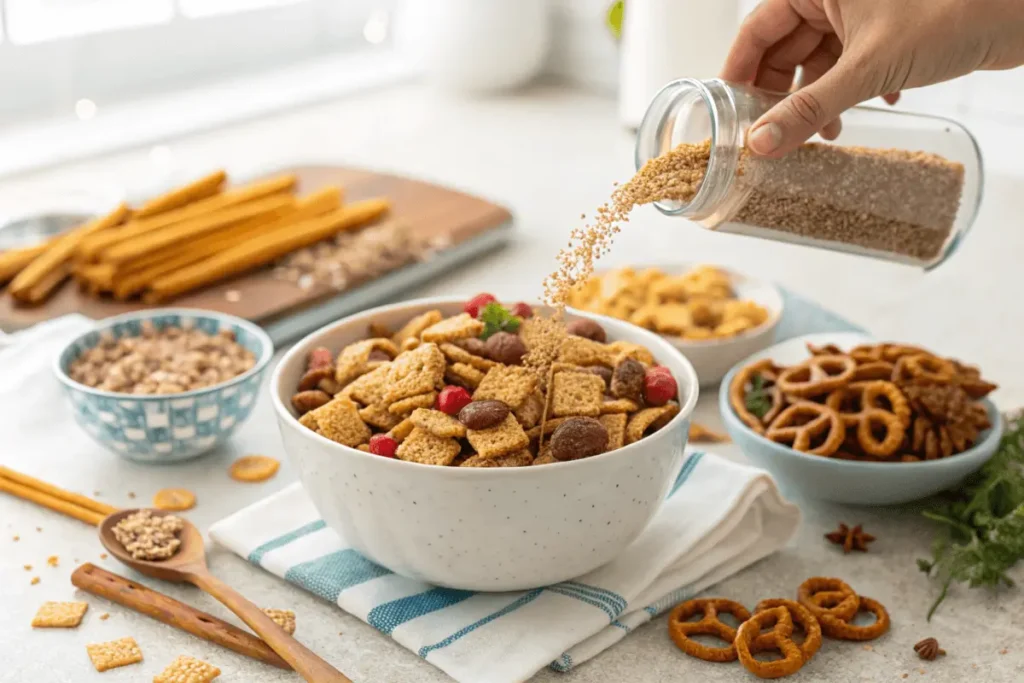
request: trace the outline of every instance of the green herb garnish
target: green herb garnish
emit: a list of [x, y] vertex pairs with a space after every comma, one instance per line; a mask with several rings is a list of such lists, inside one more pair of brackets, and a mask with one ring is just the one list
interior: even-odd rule
[[483, 322], [485, 326], [479, 338], [485, 340], [494, 334], [501, 331], [513, 333], [517, 331], [521, 323], [521, 319], [511, 314], [511, 312], [500, 304], [496, 302], [490, 302], [484, 307], [479, 316], [479, 320]]
[[772, 408], [772, 401], [768, 389], [765, 385], [765, 379], [759, 374], [753, 376], [751, 391], [746, 395], [745, 404], [748, 411], [760, 419], [764, 417]]
[[927, 614], [928, 621], [946, 596], [953, 582], [966, 583], [971, 587], [984, 586], [994, 587], [1015, 585], [1007, 573], [1019, 560], [1024, 559], [1024, 416], [1018, 416], [1009, 421], [997, 452], [979, 471], [967, 479], [951, 496], [933, 505], [922, 514], [943, 525], [943, 530], [934, 543], [931, 560], [919, 559], [917, 563], [920, 570], [942, 582], [942, 590]]

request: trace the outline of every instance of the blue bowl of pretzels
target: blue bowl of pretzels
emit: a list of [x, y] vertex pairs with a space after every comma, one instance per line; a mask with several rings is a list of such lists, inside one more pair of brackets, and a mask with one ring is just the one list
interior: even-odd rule
[[997, 451], [1004, 428], [1003, 418], [987, 395], [996, 388], [976, 368], [911, 345], [875, 341], [860, 333], [826, 333], [793, 338], [756, 354], [734, 367], [724, 378], [719, 393], [720, 412], [730, 436], [752, 462], [772, 473], [787, 494], [855, 505], [889, 505], [910, 502], [950, 489], [983, 465]]

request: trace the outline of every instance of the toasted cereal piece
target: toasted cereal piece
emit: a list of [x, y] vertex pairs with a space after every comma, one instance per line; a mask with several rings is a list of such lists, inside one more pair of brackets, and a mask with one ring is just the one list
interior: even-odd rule
[[209, 683], [218, 677], [221, 673], [220, 669], [203, 661], [189, 656], [180, 655], [159, 674], [153, 679], [153, 683]]
[[406, 439], [413, 430], [415, 426], [409, 418], [406, 418], [390, 430], [387, 434], [397, 442], [400, 444]]
[[730, 439], [727, 434], [717, 432], [697, 422], [691, 422], [689, 429], [688, 439], [690, 443], [715, 443], [728, 442]]
[[474, 354], [461, 347], [451, 343], [442, 343], [440, 346], [441, 351], [451, 363], [455, 364], [459, 363], [464, 364], [485, 372], [498, 365], [498, 363]]
[[467, 429], [467, 438], [470, 444], [477, 452], [480, 457], [487, 459], [501, 456], [525, 449], [529, 446], [529, 439], [514, 415], [509, 414], [502, 423], [494, 427], [482, 430]]
[[639, 410], [640, 406], [632, 400], [626, 399], [607, 399], [602, 402], [600, 409], [600, 414], [623, 413], [631, 413]]
[[522, 450], [507, 455], [491, 458], [484, 458], [479, 455], [474, 455], [468, 458], [459, 465], [462, 467], [516, 467], [529, 466], [533, 461], [533, 455], [527, 450]]
[[713, 339], [719, 336], [714, 330], [702, 327], [693, 327], [686, 330], [682, 333], [682, 338], [690, 340], [704, 340]]
[[366, 423], [383, 430], [390, 430], [402, 421], [402, 417], [391, 413], [386, 405], [382, 403], [374, 403], [358, 410], [359, 417]]
[[598, 419], [608, 432], [608, 440], [606, 448], [606, 452], [620, 448], [625, 445], [625, 438], [628, 416], [624, 413], [612, 413], [599, 416]]
[[428, 408], [433, 406], [438, 396], [438, 391], [432, 391], [426, 393], [413, 396], [395, 402], [388, 407], [388, 411], [403, 418], [409, 415], [418, 408]]
[[437, 437], [425, 430], [415, 427], [408, 437], [400, 444], [396, 453], [399, 459], [424, 464], [449, 466], [459, 454], [461, 449], [459, 442], [454, 439]]
[[443, 380], [446, 367], [444, 355], [434, 343], [424, 343], [413, 350], [404, 352], [389, 367], [384, 399], [389, 405], [408, 397], [426, 394], [443, 386]]
[[545, 435], [549, 435], [562, 423], [569, 418], [563, 417], [557, 418], [550, 418], [541, 426], [536, 426], [527, 432], [528, 437], [532, 440], [537, 439], [542, 433]]
[[398, 348], [389, 340], [376, 338], [361, 341], [349, 345], [342, 350], [336, 362], [335, 379], [338, 384], [344, 386], [369, 371], [370, 355], [373, 350], [380, 350], [393, 357], [398, 356]]
[[300, 424], [313, 431], [319, 433], [319, 425], [317, 421], [316, 416], [313, 412], [307, 412], [299, 418]]
[[154, 496], [153, 501], [154, 507], [161, 510], [178, 511], [188, 510], [195, 506], [196, 502], [196, 497], [194, 493], [187, 489], [179, 488], [168, 488], [159, 490]]
[[393, 335], [392, 340], [395, 344], [400, 346], [409, 339], [418, 339], [424, 330], [437, 323], [443, 319], [443, 315], [440, 310], [430, 310], [413, 318], [406, 323], [398, 332]]
[[546, 451], [536, 457], [531, 464], [535, 466], [539, 465], [554, 464], [561, 462], [557, 459], [553, 457], [549, 451]]
[[519, 408], [514, 411], [515, 417], [525, 429], [531, 429], [539, 422], [542, 416], [544, 407], [544, 397], [540, 392], [535, 390]]
[[74, 628], [79, 626], [88, 608], [88, 602], [59, 602], [49, 601], [42, 604], [35, 615], [31, 623], [32, 628]]
[[648, 366], [655, 365], [655, 360], [652, 354], [646, 347], [630, 342], [619, 340], [611, 343], [607, 345], [608, 350], [614, 355], [614, 360], [613, 367], [618, 365], [623, 360], [627, 358], [632, 358]]
[[563, 341], [560, 347], [557, 361], [581, 366], [604, 365], [608, 367], [614, 367], [614, 354], [605, 344], [573, 335], [569, 335]]
[[470, 365], [462, 363], [453, 363], [447, 368], [445, 376], [446, 380], [454, 384], [461, 385], [471, 389], [476, 389], [485, 376], [484, 372]]
[[754, 322], [747, 318], [743, 317], [735, 317], [723, 322], [714, 328], [715, 335], [720, 337], [733, 336], [756, 326]]
[[296, 621], [294, 612], [290, 610], [270, 609], [263, 609], [263, 612], [269, 617], [289, 635], [294, 634], [296, 627]]
[[365, 452], [369, 452], [369, 445], [367, 444], [360, 444], [355, 448], [358, 450]]
[[114, 641], [86, 645], [87, 652], [96, 670], [102, 672], [115, 668], [121, 667], [143, 661], [143, 655], [136, 641], [131, 637], [127, 637]]
[[642, 438], [645, 431], [657, 422], [665, 422], [675, 416], [679, 411], [679, 405], [671, 401], [663, 406], [647, 408], [636, 413], [630, 418], [626, 428], [625, 440], [627, 444], [635, 442]]
[[478, 337], [484, 329], [484, 323], [466, 313], [462, 313], [436, 323], [424, 330], [420, 336], [422, 341], [435, 343], [450, 342], [462, 339]]
[[272, 457], [260, 455], [246, 455], [234, 461], [229, 468], [229, 476], [238, 481], [247, 482], [261, 482], [273, 477], [279, 469], [280, 462]]
[[551, 394], [551, 414], [556, 417], [571, 416], [590, 416], [595, 417], [600, 414], [605, 386], [604, 380], [600, 376], [578, 373], [563, 372], [554, 375]]
[[393, 338], [393, 333], [387, 325], [378, 321], [372, 321], [368, 324], [367, 331], [368, 337], [375, 338]]
[[520, 366], [498, 366], [490, 369], [473, 394], [473, 400], [495, 399], [504, 402], [514, 411], [521, 407], [537, 388], [537, 377], [530, 369]]
[[352, 399], [364, 405], [369, 405], [382, 402], [387, 384], [386, 380], [390, 363], [383, 363], [379, 366], [360, 376], [348, 385], [341, 391], [340, 396]]
[[369, 440], [371, 432], [360, 416], [356, 404], [347, 398], [339, 397], [327, 404], [306, 414], [315, 416], [318, 432], [327, 438], [347, 446], [354, 447]]
[[648, 329], [652, 329], [654, 324], [655, 314], [657, 307], [649, 304], [645, 304], [632, 313], [627, 320], [633, 324]]
[[413, 350], [417, 348], [422, 344], [421, 340], [417, 337], [411, 337], [403, 341], [400, 348], [402, 352]]
[[423, 408], [417, 408], [409, 418], [414, 426], [425, 430], [438, 437], [445, 438], [463, 438], [466, 434], [466, 427], [462, 422], [438, 410]]

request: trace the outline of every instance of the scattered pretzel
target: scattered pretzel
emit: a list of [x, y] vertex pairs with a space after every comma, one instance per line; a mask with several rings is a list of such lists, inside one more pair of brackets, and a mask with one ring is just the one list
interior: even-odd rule
[[[799, 646], [805, 663], [815, 654], [822, 645], [822, 632], [820, 624], [814, 615], [806, 608], [797, 602], [786, 599], [766, 599], [758, 603], [754, 610], [755, 614], [774, 608], [782, 608], [788, 611], [794, 623], [801, 627], [805, 635], [804, 641]], [[762, 648], [762, 635], [754, 640], [754, 645], [758, 650], [771, 649], [771, 645]]]
[[[783, 409], [783, 397], [775, 385], [777, 378], [777, 370], [772, 360], [764, 360], [753, 363], [737, 372], [730, 385], [730, 404], [737, 415], [742, 421], [759, 434], [763, 434], [766, 426], [772, 422]], [[771, 399], [771, 407], [762, 417], [758, 417], [748, 409], [746, 401], [756, 376], [760, 376], [765, 385], [763, 389]]]
[[835, 453], [843, 444], [845, 436], [845, 428], [838, 413], [827, 406], [809, 402], [801, 402], [788, 407], [772, 422], [765, 434], [766, 438], [779, 443], [790, 445], [793, 449], [815, 455], [829, 456]]
[[[735, 641], [735, 651], [740, 662], [747, 670], [761, 678], [777, 678], [789, 675], [799, 670], [806, 661], [800, 648], [792, 639], [793, 621], [789, 610], [784, 607], [774, 607], [755, 614], [739, 627]], [[754, 658], [754, 654], [768, 650], [778, 650], [782, 655], [782, 659], [773, 661], [761, 661]], [[763, 633], [763, 628], [774, 627], [771, 631]]]
[[856, 370], [856, 363], [851, 357], [843, 355], [824, 355], [812, 357], [798, 365], [787, 368], [779, 373], [777, 384], [780, 390], [787, 394], [802, 398], [809, 398], [826, 394], [843, 386], [851, 380]]
[[860, 598], [847, 583], [837, 578], [817, 577], [811, 577], [802, 583], [798, 589], [798, 601], [812, 613], [820, 622], [823, 615], [828, 615], [841, 620], [849, 620], [853, 618], [860, 606]]
[[[741, 622], [745, 622], [751, 617], [749, 612], [742, 604], [726, 599], [694, 599], [677, 605], [672, 611], [669, 617], [669, 633], [675, 644], [685, 653], [693, 657], [712, 662], [730, 662], [736, 660], [737, 652], [734, 644], [737, 634], [736, 629], [720, 621], [717, 616], [720, 611], [731, 615]], [[726, 647], [711, 647], [692, 640], [689, 636], [702, 634], [715, 636], [730, 644]], [[698, 622], [687, 620], [698, 613], [704, 614]]]

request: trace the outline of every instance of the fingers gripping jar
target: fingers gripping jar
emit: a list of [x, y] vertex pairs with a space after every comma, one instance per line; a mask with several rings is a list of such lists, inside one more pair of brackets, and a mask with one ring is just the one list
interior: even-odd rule
[[974, 138], [963, 126], [949, 119], [860, 106], [843, 115], [841, 134], [833, 143], [816, 138], [780, 159], [757, 158], [745, 149], [746, 132], [754, 122], [785, 96], [718, 80], [681, 79], [668, 84], [653, 98], [638, 132], [635, 160], [639, 175], [649, 161], [648, 173], [680, 173], [686, 180], [674, 183], [675, 191], [663, 193], [654, 204], [666, 215], [685, 217], [711, 229], [865, 255], [930, 268], [940, 264], [954, 252], [971, 227], [978, 210], [983, 182], [980, 152]]

